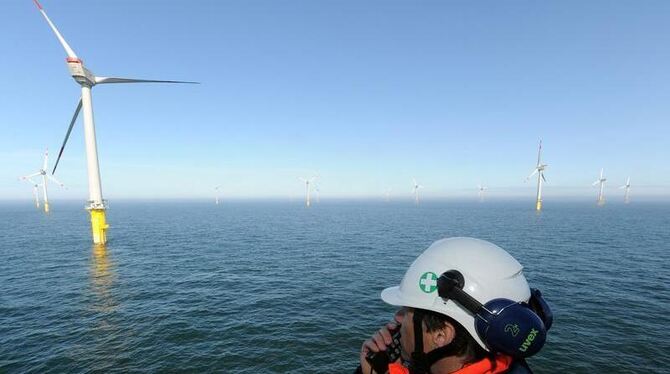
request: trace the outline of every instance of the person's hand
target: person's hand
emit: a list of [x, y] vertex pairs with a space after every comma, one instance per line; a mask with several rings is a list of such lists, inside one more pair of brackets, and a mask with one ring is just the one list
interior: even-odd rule
[[378, 331], [369, 339], [363, 342], [360, 353], [360, 363], [363, 373], [373, 373], [370, 363], [367, 361], [366, 357], [369, 352], [376, 352], [385, 351], [392, 342], [391, 331], [397, 329], [400, 325], [404, 316], [398, 313], [395, 316], [395, 321], [389, 322]]

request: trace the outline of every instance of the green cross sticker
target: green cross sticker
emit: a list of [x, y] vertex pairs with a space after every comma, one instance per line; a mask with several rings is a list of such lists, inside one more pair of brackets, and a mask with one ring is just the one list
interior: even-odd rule
[[425, 272], [420, 278], [419, 287], [422, 291], [426, 293], [430, 293], [434, 292], [437, 288], [437, 280], [438, 278], [436, 274], [432, 272]]

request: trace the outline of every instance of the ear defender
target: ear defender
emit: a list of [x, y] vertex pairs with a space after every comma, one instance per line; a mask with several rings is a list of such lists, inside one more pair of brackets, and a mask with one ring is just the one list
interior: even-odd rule
[[464, 284], [464, 276], [456, 270], [449, 270], [439, 277], [437, 283], [439, 296], [445, 300], [452, 300], [474, 315], [477, 334], [492, 352], [500, 352], [516, 358], [524, 358], [532, 356], [540, 350], [545, 342], [547, 329], [551, 324], [553, 316], [547, 304], [542, 298], [538, 290], [532, 290], [530, 304], [501, 298], [491, 300], [483, 305], [463, 290]]

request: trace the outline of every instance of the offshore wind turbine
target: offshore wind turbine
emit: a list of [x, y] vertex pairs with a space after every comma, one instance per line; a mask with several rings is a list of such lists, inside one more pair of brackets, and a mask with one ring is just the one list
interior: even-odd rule
[[412, 192], [414, 195], [415, 200], [415, 204], [419, 205], [419, 189], [423, 188], [423, 186], [419, 184], [418, 183], [414, 177], [413, 180], [413, 187]]
[[606, 179], [603, 174], [605, 169], [601, 168], [600, 176], [592, 185], [594, 186], [598, 184], [599, 184], [599, 191], [597, 197], [597, 204], [601, 206], [605, 204], [604, 191], [604, 186]]
[[538, 174], [537, 181], [536, 206], [536, 211], [541, 211], [542, 205], [542, 181], [546, 182], [546, 179], [544, 175], [544, 171], [548, 164], [542, 164], [541, 160], [542, 140], [540, 139], [539, 143], [538, 152], [537, 163], [535, 168], [531, 174], [524, 181], [528, 181], [533, 175]]
[[47, 180], [50, 180], [56, 183], [62, 187], [64, 186], [61, 182], [51, 175], [47, 175], [48, 159], [48, 148], [44, 155], [43, 165], [40, 170], [32, 174], [20, 178], [27, 181], [33, 184], [34, 188], [34, 192], [36, 200], [36, 205], [39, 209], [39, 201], [37, 197], [37, 189], [38, 185], [30, 178], [42, 176], [43, 204], [45, 213], [49, 213], [50, 209], [49, 204], [47, 188]]
[[315, 177], [303, 178], [301, 177], [298, 179], [305, 183], [306, 189], [306, 197], [305, 204], [306, 202], [306, 207], [310, 207], [311, 205], [311, 184], [315, 181], [317, 177], [313, 176]]
[[478, 194], [480, 202], [483, 202], [484, 200], [484, 191], [485, 191], [489, 188], [485, 186], [480, 184], [479, 186], [478, 184]]
[[86, 208], [90, 213], [93, 242], [97, 244], [106, 244], [106, 233], [108, 226], [105, 215], [106, 205], [102, 195], [102, 191], [97, 148], [91, 89], [98, 84], [149, 83], [197, 83], [193, 82], [153, 80], [96, 76], [84, 66], [83, 62], [76, 54], [49, 18], [38, 0], [33, 0], [35, 4], [65, 51], [67, 56], [66, 61], [70, 74], [81, 87], [81, 96], [67, 131], [52, 173], [54, 174], [59, 161], [79, 113], [83, 108], [84, 132], [87, 162], [89, 193], [89, 199]]
[[219, 191], [221, 186], [220, 185], [215, 187], [215, 204], [218, 205], [219, 205]]
[[628, 177], [625, 185], [619, 187], [619, 189], [625, 189], [624, 198], [624, 203], [627, 204], [630, 202], [629, 196], [630, 186], [630, 177]]
[[19, 178], [29, 183], [33, 186], [33, 195], [35, 203], [36, 208], [39, 209], [40, 207], [39, 194], [38, 189], [39, 185], [33, 180], [31, 178], [25, 177]]
[[383, 191], [384, 193], [385, 201], [388, 202], [390, 201], [390, 196], [392, 189], [390, 188], [388, 188]]

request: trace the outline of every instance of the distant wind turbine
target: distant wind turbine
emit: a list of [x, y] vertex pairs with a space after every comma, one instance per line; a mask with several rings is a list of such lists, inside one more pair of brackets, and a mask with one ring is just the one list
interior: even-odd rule
[[86, 208], [90, 213], [93, 240], [94, 244], [106, 244], [106, 232], [108, 228], [105, 215], [106, 205], [102, 197], [101, 182], [98, 159], [91, 90], [95, 86], [101, 84], [148, 83], [197, 83], [193, 82], [154, 80], [121, 78], [115, 77], [104, 77], [96, 76], [84, 66], [83, 62], [76, 54], [49, 18], [38, 0], [33, 0], [35, 4], [67, 54], [66, 62], [71, 76], [81, 87], [81, 96], [67, 131], [52, 173], [54, 174], [59, 161], [79, 113], [83, 108], [85, 146], [86, 150], [89, 192], [89, 200]]
[[[37, 184], [33, 182], [31, 178], [33, 177], [42, 176], [42, 181], [44, 209], [44, 213], [49, 213], [50, 209], [49, 204], [47, 188], [47, 180], [50, 180], [56, 183], [62, 187], [64, 187], [63, 183], [62, 183], [52, 176], [47, 174], [48, 160], [48, 148], [44, 155], [43, 165], [41, 169], [35, 173], [22, 177], [20, 179], [28, 181], [34, 185], [34, 193], [36, 192]], [[36, 204], [39, 208], [39, 203], [36, 197]]]
[[387, 202], [391, 201], [390, 200], [391, 188], [388, 188], [383, 191], [385, 200]]
[[630, 202], [629, 196], [630, 186], [631, 186], [630, 181], [630, 177], [628, 177], [625, 185], [619, 187], [619, 189], [625, 189], [624, 199], [624, 203], [627, 204]]
[[419, 205], [419, 189], [423, 188], [423, 186], [419, 184], [418, 183], [414, 177], [413, 180], [413, 187], [412, 192], [414, 195], [415, 200], [415, 204]]
[[480, 184], [479, 186], [478, 184], [478, 194], [480, 202], [483, 202], [484, 200], [484, 192], [489, 188], [485, 186]]
[[533, 175], [538, 174], [536, 200], [536, 211], [541, 211], [542, 207], [542, 181], [546, 182], [544, 174], [544, 170], [549, 165], [545, 164], [541, 164], [541, 160], [542, 140], [540, 139], [539, 143], [538, 152], [537, 163], [535, 168], [533, 171], [525, 180], [527, 182]]
[[219, 205], [219, 195], [221, 186], [217, 186], [213, 189], [215, 189], [215, 204], [218, 205]]
[[39, 194], [38, 189], [39, 185], [33, 180], [31, 178], [25, 177], [21, 177], [20, 179], [27, 182], [31, 184], [33, 188], [33, 194], [36, 208], [39, 209], [40, 207]]
[[601, 206], [605, 204], [604, 189], [604, 185], [607, 179], [604, 176], [604, 169], [602, 168], [601, 167], [600, 178], [593, 182], [593, 186], [599, 185], [599, 191], [597, 197], [597, 204]]
[[318, 178], [315, 176], [311, 177], [305, 178], [300, 177], [299, 180], [301, 180], [304, 184], [305, 182], [306, 190], [306, 197], [305, 204], [306, 202], [306, 207], [310, 207], [311, 205], [311, 189], [310, 185]]

